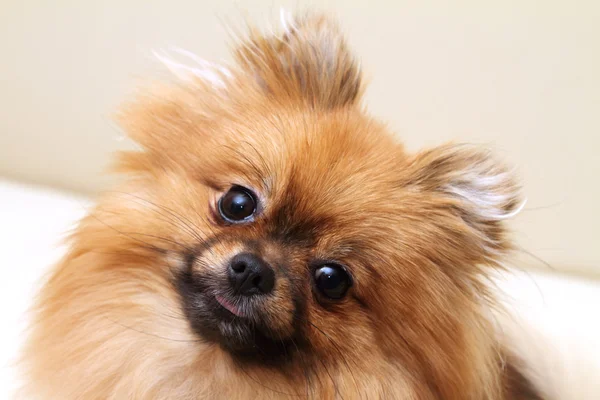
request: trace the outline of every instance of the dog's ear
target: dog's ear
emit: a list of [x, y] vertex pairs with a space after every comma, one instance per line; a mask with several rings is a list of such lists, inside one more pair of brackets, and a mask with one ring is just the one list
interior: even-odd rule
[[314, 108], [331, 109], [355, 104], [359, 99], [362, 91], [360, 66], [349, 50], [343, 37], [334, 22], [323, 16], [309, 14], [293, 19], [282, 13], [282, 22], [283, 31], [279, 35], [274, 33], [267, 35], [251, 29], [249, 37], [235, 48], [234, 54], [241, 69], [250, 73], [257, 84], [271, 97], [280, 101], [301, 102]]
[[513, 173], [489, 151], [470, 145], [449, 145], [441, 146], [419, 153], [413, 157], [407, 170], [405, 186], [416, 188], [434, 196], [438, 203], [447, 208], [464, 222], [488, 258], [495, 258], [509, 249], [510, 243], [505, 237], [505, 230], [501, 222], [517, 214], [524, 207], [524, 202], [521, 198], [520, 187]]

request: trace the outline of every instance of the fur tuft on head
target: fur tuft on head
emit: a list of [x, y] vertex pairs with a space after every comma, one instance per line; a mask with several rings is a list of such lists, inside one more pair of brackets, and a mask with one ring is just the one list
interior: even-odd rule
[[227, 67], [215, 64], [207, 61], [187, 50], [178, 48], [174, 48], [170, 52], [184, 57], [189, 61], [193, 61], [193, 64], [175, 61], [173, 56], [164, 51], [159, 52], [153, 51], [154, 56], [166, 66], [176, 77], [185, 82], [192, 83], [196, 80], [204, 81], [214, 87], [219, 89], [227, 87], [226, 82], [233, 76]]
[[267, 96], [283, 101], [289, 101], [303, 104], [320, 109], [332, 109], [354, 104], [359, 100], [362, 89], [362, 82], [360, 66], [347, 47], [346, 43], [336, 24], [323, 15], [307, 14], [294, 19], [282, 10], [281, 15], [281, 31], [265, 33], [257, 29], [251, 29], [247, 37], [236, 45], [233, 51], [237, 63], [234, 67], [235, 77], [230, 69], [208, 62], [185, 50], [175, 48], [171, 53], [177, 56], [183, 56], [193, 63], [183, 63], [164, 53], [154, 52], [155, 56], [179, 78], [186, 82], [195, 81], [204, 83], [217, 89], [228, 88], [235, 91], [236, 84], [249, 79]]
[[252, 31], [248, 39], [235, 50], [235, 56], [242, 69], [253, 74], [255, 80], [270, 96], [298, 101], [316, 108], [330, 109], [354, 104], [359, 99], [361, 92], [361, 75], [360, 66], [347, 47], [345, 41], [336, 24], [324, 16], [309, 14], [291, 20], [282, 12], [283, 31], [281, 35], [265, 35], [257, 31]]

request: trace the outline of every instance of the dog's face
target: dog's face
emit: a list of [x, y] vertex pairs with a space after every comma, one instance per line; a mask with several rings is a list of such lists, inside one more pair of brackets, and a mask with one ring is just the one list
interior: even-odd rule
[[[384, 136], [382, 127], [355, 112], [334, 112], [326, 116], [315, 116], [271, 105], [276, 118], [249, 113], [238, 118], [251, 124], [231, 124], [224, 134], [203, 149], [202, 158], [212, 165], [198, 165], [196, 177], [203, 198], [197, 209], [188, 211], [185, 218], [200, 226], [202, 236], [189, 252], [181, 254], [186, 263], [176, 274], [177, 286], [192, 327], [203, 338], [216, 341], [235, 354], [266, 363], [294, 362], [296, 352], [333, 356], [338, 352], [352, 353], [356, 344], [374, 342], [377, 328], [375, 309], [381, 300], [389, 306], [391, 299], [377, 299], [382, 293], [381, 263], [393, 265], [403, 261], [393, 254], [386, 260], [392, 234], [399, 235], [398, 224], [402, 218], [398, 205], [406, 201], [398, 191], [395, 173], [405, 159], [401, 148]], [[200, 214], [203, 220], [198, 222], [190, 212]]]
[[[158, 241], [157, 248], [167, 245], [172, 262], [172, 279], [191, 327], [200, 339], [220, 344], [229, 352], [250, 362], [281, 365], [312, 357], [337, 359], [377, 348], [382, 323], [376, 315], [385, 315], [399, 296], [385, 292], [410, 284], [407, 275], [384, 272], [385, 267], [400, 271], [400, 266], [415, 262], [401, 246], [417, 227], [410, 219], [420, 220], [414, 212], [406, 213], [420, 199], [410, 182], [403, 183], [399, 172], [410, 163], [401, 146], [394, 142], [382, 126], [356, 109], [310, 113], [263, 97], [260, 104], [253, 98], [235, 116], [230, 115], [204, 133], [202, 124], [182, 142], [185, 146], [169, 148], [166, 143], [160, 156], [135, 154], [129, 157], [144, 157], [147, 165], [156, 165], [158, 169], [135, 196], [147, 199], [157, 207], [139, 208], [128, 223], [138, 225], [140, 221], [153, 220], [152, 237], [168, 237], [168, 243]], [[164, 110], [154, 114], [164, 117]]]
[[104, 279], [113, 283], [93, 282], [101, 290], [114, 291], [158, 305], [175, 298], [170, 315], [148, 311], [163, 334], [183, 319], [188, 330], [202, 345], [194, 350], [200, 360], [206, 344], [215, 345], [237, 362], [258, 368], [344, 369], [354, 376], [376, 372], [368, 368], [403, 369], [407, 380], [429, 386], [432, 393], [443, 394], [481, 379], [477, 367], [495, 362], [481, 349], [489, 332], [481, 317], [483, 264], [494, 264], [510, 248], [501, 222], [518, 208], [517, 189], [510, 174], [486, 153], [468, 146], [444, 146], [409, 155], [384, 126], [370, 118], [360, 106], [361, 73], [336, 30], [323, 19], [296, 20], [281, 37], [254, 36], [236, 50], [237, 63], [232, 70], [192, 68], [168, 62], [175, 71], [189, 73], [190, 81], [149, 92], [126, 108], [120, 122], [143, 150], [124, 154], [118, 168], [133, 176], [120, 192], [111, 192], [82, 227], [79, 241], [118, 256]]

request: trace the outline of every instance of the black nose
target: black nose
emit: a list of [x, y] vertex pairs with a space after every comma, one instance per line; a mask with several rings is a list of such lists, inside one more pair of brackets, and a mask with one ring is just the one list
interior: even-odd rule
[[275, 275], [273, 269], [262, 259], [256, 255], [249, 253], [240, 253], [232, 258], [228, 271], [229, 279], [233, 289], [236, 294], [248, 296], [256, 294], [267, 294], [271, 292], [275, 283]]

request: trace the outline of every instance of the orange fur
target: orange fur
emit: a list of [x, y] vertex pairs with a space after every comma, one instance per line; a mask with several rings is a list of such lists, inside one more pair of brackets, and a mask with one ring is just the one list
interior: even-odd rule
[[[58, 399], [236, 399], [305, 396], [310, 398], [461, 399], [517, 399], [517, 372], [503, 367], [503, 354], [488, 315], [494, 303], [484, 281], [490, 268], [496, 268], [511, 248], [503, 223], [519, 207], [518, 188], [509, 172], [487, 152], [468, 146], [445, 145], [413, 155], [407, 153], [382, 124], [369, 117], [360, 105], [361, 71], [334, 25], [324, 17], [308, 16], [290, 22], [287, 31], [276, 37], [254, 32], [234, 50], [238, 61], [228, 71], [192, 72], [189, 82], [156, 86], [125, 107], [119, 121], [143, 150], [121, 154], [116, 169], [130, 177], [116, 189], [105, 194], [72, 236], [70, 252], [53, 272], [39, 296], [23, 363], [28, 382], [23, 390], [27, 398]], [[273, 263], [284, 263], [291, 280], [282, 279], [273, 295], [260, 304], [273, 331], [288, 338], [296, 321], [291, 300], [294, 281], [302, 290], [304, 347], [290, 350], [289, 361], [277, 366], [238, 360], [217, 344], [193, 333], [173, 281], [185, 264], [198, 275], [221, 266], [249, 240]], [[333, 259], [347, 266], [355, 280], [349, 296], [325, 308], [313, 297], [307, 265], [314, 258]], [[214, 219], [215, 200], [234, 183], [253, 189], [265, 205], [252, 225], [226, 226]], [[210, 248], [197, 263], [185, 261], [200, 246], [210, 241]]]

